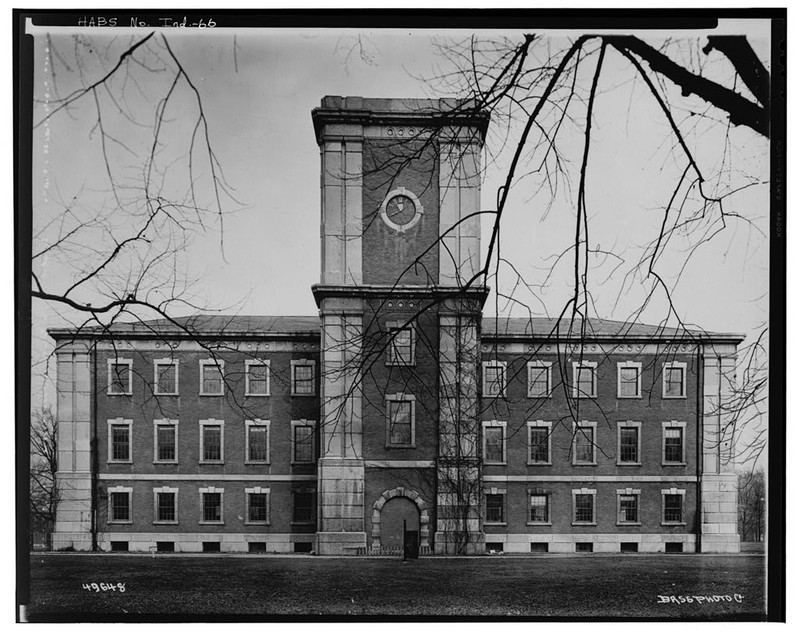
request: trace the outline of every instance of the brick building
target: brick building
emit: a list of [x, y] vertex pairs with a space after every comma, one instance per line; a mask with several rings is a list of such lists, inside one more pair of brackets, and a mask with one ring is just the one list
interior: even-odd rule
[[312, 115], [322, 163], [321, 281], [312, 289], [320, 314], [313, 317], [196, 316], [171, 322], [116, 324], [108, 330], [50, 330], [57, 346], [60, 502], [53, 547], [74, 549], [346, 553], [395, 552], [402, 547], [404, 526], [418, 537], [422, 553], [626, 551], [737, 552], [736, 483], [722, 404], [731, 389], [738, 336], [596, 320], [584, 324], [544, 319], [500, 319], [481, 316], [488, 289], [473, 282], [480, 269], [479, 160], [488, 118], [462, 104], [445, 101], [326, 97]]

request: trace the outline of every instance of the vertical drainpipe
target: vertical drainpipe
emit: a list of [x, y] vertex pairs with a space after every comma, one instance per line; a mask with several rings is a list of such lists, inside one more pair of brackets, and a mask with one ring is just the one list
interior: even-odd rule
[[702, 527], [702, 486], [704, 433], [703, 424], [704, 419], [703, 404], [704, 364], [704, 356], [702, 344], [698, 344], [698, 352], [697, 357], [698, 361], [697, 378], [697, 392], [696, 396], [697, 404], [696, 449], [696, 468], [697, 472], [696, 495], [696, 552], [701, 553]]
[[97, 489], [98, 477], [98, 463], [97, 418], [97, 344], [95, 341], [90, 349], [91, 361], [91, 374], [89, 378], [90, 388], [92, 395], [90, 407], [91, 429], [90, 445], [91, 451], [90, 457], [91, 489], [91, 546], [93, 552], [97, 552], [98, 548], [97, 537], [98, 525], [98, 493]]

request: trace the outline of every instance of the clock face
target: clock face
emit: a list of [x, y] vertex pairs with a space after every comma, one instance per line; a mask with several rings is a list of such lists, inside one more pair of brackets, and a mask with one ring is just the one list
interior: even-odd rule
[[406, 195], [396, 195], [387, 202], [386, 208], [386, 212], [389, 219], [396, 224], [401, 226], [406, 224], [412, 220], [416, 214], [416, 207], [414, 201]]
[[411, 192], [402, 187], [389, 192], [381, 206], [380, 214], [385, 224], [395, 231], [402, 233], [410, 229], [420, 221], [423, 212], [423, 208], [417, 196]]

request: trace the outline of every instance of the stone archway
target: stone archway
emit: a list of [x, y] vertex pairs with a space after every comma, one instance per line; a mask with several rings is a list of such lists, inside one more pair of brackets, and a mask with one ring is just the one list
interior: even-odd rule
[[381, 512], [385, 504], [391, 499], [400, 496], [407, 498], [416, 504], [419, 511], [420, 539], [420, 546], [427, 546], [429, 543], [430, 531], [429, 527], [430, 521], [427, 503], [423, 499], [419, 493], [413, 490], [402, 487], [387, 490], [382, 493], [373, 505], [372, 520], [372, 531], [371, 533], [373, 545], [380, 544], [381, 532]]

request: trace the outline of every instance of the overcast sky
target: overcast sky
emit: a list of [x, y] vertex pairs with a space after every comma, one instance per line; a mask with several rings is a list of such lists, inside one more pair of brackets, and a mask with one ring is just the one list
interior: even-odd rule
[[[436, 45], [465, 33], [435, 34], [408, 31], [236, 30], [203, 30], [170, 30], [170, 44], [201, 94], [215, 152], [240, 205], [225, 203], [235, 212], [225, 218], [223, 259], [216, 231], [196, 237], [183, 263], [202, 281], [196, 291], [198, 305], [249, 314], [316, 314], [310, 286], [319, 281], [320, 163], [310, 112], [327, 94], [390, 97], [444, 96], [423, 79], [438, 76], [448, 68]], [[597, 263], [595, 280], [610, 279], [594, 286], [595, 309], [601, 317], [627, 319], [642, 300], [640, 279], [624, 280], [625, 267], [617, 267], [620, 256], [629, 265], [660, 220], [661, 212], [684, 165], [673, 148], [668, 127], [641, 81], [634, 82], [630, 66], [609, 54], [597, 98], [587, 189], [591, 245], [617, 254]], [[746, 216], [753, 224], [731, 221], [731, 227], [699, 252], [683, 273], [673, 296], [680, 318], [710, 330], [748, 333], [767, 318], [768, 255], [766, 235], [769, 207], [767, 142], [745, 130], [729, 129], [718, 112], [721, 124], [690, 127], [689, 140], [714, 188], [745, 175], [748, 181], [762, 181], [731, 198], [728, 209]], [[571, 260], [564, 260], [548, 278], [554, 256], [570, 245], [574, 232], [577, 178], [551, 197], [543, 176], [534, 174], [512, 192], [503, 225], [501, 252], [532, 285], [548, 284], [529, 293], [516, 286], [515, 294], [526, 308], [490, 301], [485, 313], [558, 314], [570, 292]], [[98, 152], [98, 134], [92, 131], [92, 106], [88, 103], [68, 116], [57, 116], [36, 131], [34, 143], [34, 215], [38, 227], [64, 212], [60, 203], [77, 195], [84, 209], [109, 204], [108, 184]], [[502, 134], [497, 125], [488, 135], [482, 209], [492, 209], [508, 163], [509, 150], [499, 147]], [[63, 323], [57, 312], [34, 302], [34, 357], [41, 360], [52, 344], [43, 329]], [[37, 36], [35, 92], [40, 99], [48, 91], [44, 36]], [[769, 49], [766, 25], [746, 24], [750, 42], [766, 63]], [[172, 122], [193, 115], [191, 99], [184, 95], [166, 116]], [[567, 158], [579, 162], [582, 137], [565, 135], [561, 148]], [[641, 316], [644, 321], [657, 322], [664, 318], [666, 302], [658, 296]], [[662, 268], [670, 276], [686, 261], [680, 240]], [[515, 287], [515, 278], [507, 266], [491, 285], [508, 291]], [[72, 46], [73, 31], [51, 33], [53, 47]], [[703, 33], [686, 34], [688, 55], [704, 43]], [[120, 45], [96, 30], [91, 36], [98, 47]], [[54, 266], [43, 273], [56, 282], [69, 272]], [[565, 34], [555, 34], [548, 44], [555, 49], [566, 44]], [[721, 157], [734, 167], [717, 181]], [[163, 74], [153, 73], [150, 81], [164, 85]], [[708, 65], [707, 73], [724, 72], [717, 63]], [[63, 73], [62, 92], [71, 80]], [[86, 69], [88, 79], [100, 69]], [[590, 78], [594, 63], [585, 66]], [[742, 24], [730, 28], [742, 33]]]

